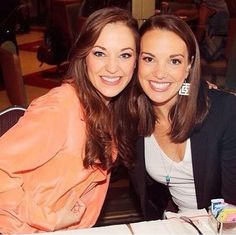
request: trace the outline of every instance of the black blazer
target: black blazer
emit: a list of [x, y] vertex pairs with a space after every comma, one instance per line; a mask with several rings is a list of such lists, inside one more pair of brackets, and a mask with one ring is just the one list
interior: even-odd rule
[[[236, 96], [231, 94], [216, 90], [209, 90], [209, 97], [211, 104], [209, 113], [200, 130], [192, 134], [191, 138], [191, 144], [193, 171], [195, 186], [196, 190], [197, 204], [199, 209], [209, 207], [213, 198], [224, 198], [225, 201], [236, 205]], [[144, 152], [144, 138], [140, 137], [137, 143], [137, 160], [135, 168], [130, 171], [131, 181], [139, 197], [143, 214], [146, 220], [162, 218], [163, 213], [171, 196], [168, 189], [165, 185], [156, 182], [149, 176], [145, 169]]]

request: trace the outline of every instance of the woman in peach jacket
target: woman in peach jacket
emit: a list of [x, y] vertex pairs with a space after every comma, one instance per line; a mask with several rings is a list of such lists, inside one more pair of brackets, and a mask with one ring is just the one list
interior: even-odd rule
[[65, 81], [61, 86], [53, 89], [43, 96], [33, 101], [17, 124], [13, 127], [0, 138], [0, 232], [4, 234], [19, 233], [29, 233], [72, 229], [90, 227], [94, 225], [98, 217], [107, 191], [111, 168], [120, 160], [127, 166], [131, 164], [133, 152], [132, 148], [134, 136], [126, 132], [132, 112], [127, 105], [126, 94], [133, 82], [132, 77], [136, 62], [136, 52], [138, 44], [137, 22], [127, 11], [117, 8], [106, 8], [93, 13], [87, 20], [73, 48], [68, 72], [70, 79]]

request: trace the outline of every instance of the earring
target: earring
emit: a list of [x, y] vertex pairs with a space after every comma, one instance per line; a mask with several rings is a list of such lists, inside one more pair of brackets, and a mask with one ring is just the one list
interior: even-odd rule
[[181, 87], [179, 91], [179, 95], [188, 96], [189, 95], [190, 83], [186, 82], [186, 80], [185, 80]]

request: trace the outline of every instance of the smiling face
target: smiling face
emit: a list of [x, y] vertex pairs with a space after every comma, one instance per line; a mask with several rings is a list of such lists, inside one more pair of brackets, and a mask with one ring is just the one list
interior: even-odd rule
[[86, 58], [87, 69], [89, 78], [94, 87], [98, 90], [103, 97], [107, 100], [119, 94], [127, 85], [130, 81], [132, 77], [136, 62], [136, 48], [135, 39], [133, 33], [125, 24], [117, 22], [118, 23], [111, 23], [106, 25], [101, 32], [101, 33], [92, 49]]
[[158, 29], [154, 29], [146, 32], [141, 39], [141, 44], [139, 62], [139, 68], [138, 75], [140, 83], [144, 91], [149, 98], [154, 101], [156, 105], [165, 105], [172, 106], [176, 101], [178, 94], [178, 92], [182, 85], [184, 81], [187, 77], [190, 66], [188, 62], [188, 51], [185, 42], [177, 35], [171, 31]]

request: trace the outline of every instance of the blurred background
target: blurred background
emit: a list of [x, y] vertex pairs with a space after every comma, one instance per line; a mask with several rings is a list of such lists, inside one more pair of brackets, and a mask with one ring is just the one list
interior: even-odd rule
[[205, 79], [218, 85], [219, 88], [234, 92], [236, 88], [236, 80], [235, 76], [236, 72], [236, 35], [236, 0], [171, 0], [167, 1], [155, 0], [7, 0], [0, 0], [0, 110], [5, 108], [11, 105], [18, 104], [26, 106], [35, 98], [44, 94], [51, 88], [60, 85], [67, 68], [67, 56], [72, 43], [76, 35], [81, 28], [85, 19], [95, 10], [108, 6], [118, 6], [130, 10], [134, 16], [138, 19], [140, 25], [150, 16], [156, 14], [173, 14], [177, 15], [187, 22], [195, 33], [200, 45], [202, 61], [202, 75]]

